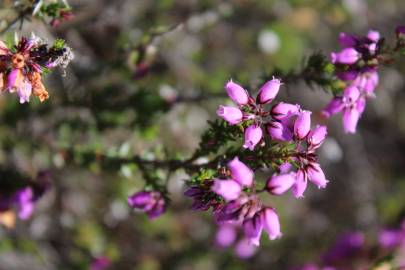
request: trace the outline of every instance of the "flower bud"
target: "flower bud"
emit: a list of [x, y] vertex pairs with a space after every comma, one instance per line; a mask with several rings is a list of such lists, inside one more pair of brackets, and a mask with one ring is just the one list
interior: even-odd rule
[[256, 250], [256, 248], [254, 245], [250, 244], [249, 240], [245, 238], [244, 238], [239, 241], [238, 242], [235, 247], [235, 254], [241, 259], [247, 259], [251, 257], [255, 254]]
[[339, 112], [343, 109], [344, 105], [341, 97], [335, 97], [330, 101], [322, 111], [322, 113], [323, 117], [328, 118], [335, 114]]
[[14, 196], [14, 200], [17, 206], [18, 215], [21, 220], [27, 220], [32, 214], [34, 210], [34, 195], [33, 191], [31, 187], [27, 187], [17, 191], [17, 192]]
[[165, 201], [161, 193], [157, 191], [141, 191], [134, 194], [128, 197], [128, 203], [131, 207], [139, 209], [147, 214], [151, 218], [155, 218], [161, 215], [165, 210]]
[[346, 87], [343, 93], [344, 101], [345, 102], [353, 102], [357, 100], [360, 96], [360, 92], [358, 88], [355, 86], [351, 85], [347, 87]]
[[245, 236], [249, 241], [249, 243], [255, 246], [259, 246], [260, 244], [260, 239], [263, 228], [263, 226], [262, 219], [260, 215], [256, 215], [252, 218], [247, 220], [243, 223], [244, 234]]
[[17, 89], [17, 93], [19, 97], [21, 105], [22, 104], [26, 102], [30, 102], [29, 101], [32, 91], [32, 86], [29, 82], [25, 81], [23, 81], [19, 87]]
[[279, 79], [273, 79], [268, 81], [260, 88], [257, 99], [258, 103], [263, 104], [269, 103], [270, 102], [276, 97], [278, 93], [280, 88], [281, 82]]
[[295, 182], [295, 173], [285, 173], [287, 174], [274, 175], [269, 179], [268, 180], [266, 186], [268, 192], [274, 195], [280, 195], [282, 194], [292, 187], [292, 186]]
[[10, 93], [11, 93], [16, 91], [18, 87], [20, 87], [23, 82], [24, 77], [22, 73], [21, 69], [12, 69], [7, 78], [7, 87]]
[[242, 162], [240, 161], [238, 157], [235, 157], [234, 159], [229, 162], [227, 166], [228, 168], [231, 172], [232, 179], [239, 183], [242, 186], [250, 187], [251, 186], [253, 182], [254, 174], [252, 170]]
[[216, 245], [220, 247], [225, 248], [231, 246], [235, 241], [237, 237], [237, 232], [235, 226], [228, 224], [222, 224], [224, 225], [220, 225], [216, 233], [215, 240]]
[[337, 63], [344, 64], [349, 64], [347, 65], [354, 64], [360, 57], [360, 53], [355, 50], [356, 49], [349, 47], [351, 48], [346, 48], [339, 52], [335, 52], [331, 53], [331, 60], [333, 64]]
[[212, 187], [212, 191], [221, 196], [225, 199], [225, 200], [230, 201], [234, 200], [238, 198], [242, 190], [241, 186], [235, 181], [233, 180], [226, 180], [216, 179], [214, 180], [214, 184]]
[[249, 98], [249, 96], [247, 92], [243, 87], [236, 83], [234, 83], [231, 79], [225, 86], [225, 88], [229, 97], [238, 105], [244, 105], [248, 104]]
[[338, 40], [340, 45], [345, 48], [350, 47], [354, 47], [356, 45], [357, 41], [357, 39], [352, 35], [342, 32], [340, 32]]
[[308, 135], [307, 139], [307, 143], [316, 148], [320, 146], [323, 142], [325, 139], [327, 134], [327, 130], [326, 126], [317, 125], [313, 130], [312, 129]]
[[293, 135], [289, 128], [284, 125], [281, 123], [276, 121], [272, 121], [267, 124], [267, 130], [270, 136], [273, 140], [284, 141], [290, 141], [293, 139]]
[[296, 174], [296, 180], [295, 182], [292, 190], [295, 197], [297, 198], [301, 198], [305, 197], [303, 195], [306, 189], [307, 185], [307, 178], [306, 173], [303, 169], [299, 169]]
[[255, 147], [260, 141], [262, 138], [263, 132], [260, 126], [254, 124], [245, 129], [245, 141], [243, 146], [244, 148], [248, 148], [249, 150], [253, 151]]
[[343, 126], [345, 133], [355, 133], [356, 131], [358, 121], [360, 117], [360, 112], [355, 108], [346, 108], [343, 112], [342, 123], [343, 121]]
[[298, 112], [299, 108], [297, 105], [290, 104], [288, 103], [280, 102], [272, 107], [271, 112], [272, 117], [275, 119], [280, 120], [289, 115]]
[[217, 111], [217, 115], [222, 118], [230, 124], [233, 125], [240, 123], [242, 121], [243, 115], [242, 111], [238, 108], [237, 108], [230, 106], [226, 106], [220, 105]]
[[375, 42], [375, 43], [379, 41], [380, 37], [380, 33], [379, 32], [374, 30], [370, 30], [369, 32], [368, 30], [367, 37], [370, 41]]
[[318, 163], [311, 163], [307, 168], [308, 180], [315, 184], [319, 188], [325, 188], [327, 184], [330, 181], [326, 180], [326, 179], [324, 174]]
[[280, 230], [280, 224], [278, 216], [274, 209], [270, 208], [266, 208], [262, 211], [261, 215], [263, 224], [263, 228], [267, 233], [269, 236], [269, 240], [274, 240], [281, 237], [283, 235], [282, 234]]
[[294, 127], [294, 133], [295, 137], [299, 139], [303, 139], [306, 137], [310, 130], [311, 120], [311, 112], [309, 111], [302, 111], [298, 116], [295, 122]]

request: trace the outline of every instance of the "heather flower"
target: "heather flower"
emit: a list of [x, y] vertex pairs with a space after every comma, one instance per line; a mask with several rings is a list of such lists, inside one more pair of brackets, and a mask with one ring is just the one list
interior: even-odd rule
[[229, 123], [229, 124], [234, 125], [239, 123], [242, 121], [243, 115], [242, 111], [238, 108], [237, 108], [230, 106], [223, 106], [221, 105], [217, 111], [217, 115], [219, 116]]
[[272, 79], [264, 84], [260, 89], [257, 97], [258, 103], [263, 104], [269, 103], [276, 97], [278, 93], [280, 88], [281, 82], [279, 79]]
[[405, 230], [397, 229], [383, 229], [379, 234], [378, 241], [380, 245], [384, 248], [389, 249], [395, 248], [399, 246], [404, 243], [405, 243]]
[[228, 247], [232, 245], [235, 241], [237, 237], [237, 230], [235, 226], [230, 224], [223, 224], [218, 227], [215, 237], [215, 242], [217, 246], [222, 247]]
[[290, 104], [288, 103], [280, 102], [272, 107], [271, 112], [271, 114], [274, 119], [281, 120], [290, 115], [292, 115], [296, 114], [299, 110], [299, 106], [297, 105]]
[[310, 130], [311, 120], [311, 112], [307, 111], [302, 111], [298, 116], [295, 122], [294, 127], [294, 135], [299, 139], [303, 139], [306, 137]]
[[196, 186], [192, 186], [187, 189], [184, 193], [185, 196], [190, 197], [194, 199], [191, 209], [197, 211], [206, 211], [211, 207], [215, 210], [219, 205], [219, 204], [216, 199], [216, 194], [213, 192], [211, 190], [214, 182], [208, 180], [203, 182], [203, 184]]
[[332, 63], [349, 64], [354, 64], [360, 57], [361, 56], [359, 52], [358, 52], [353, 48], [346, 48], [341, 51], [336, 53], [335, 52], [331, 53], [331, 59]]
[[215, 193], [221, 196], [226, 200], [229, 201], [234, 200], [238, 198], [242, 190], [241, 186], [236, 181], [232, 180], [227, 180], [215, 179], [214, 182], [212, 189]]
[[250, 168], [240, 161], [238, 157], [235, 157], [235, 158], [227, 164], [229, 171], [230, 169], [232, 179], [239, 183], [242, 186], [250, 187], [251, 186], [253, 182], [254, 174], [252, 170]]
[[133, 208], [138, 209], [144, 212], [151, 218], [155, 218], [161, 215], [165, 210], [165, 201], [162, 194], [158, 191], [141, 191], [134, 194], [128, 197], [128, 204]]
[[282, 235], [281, 231], [280, 230], [280, 224], [279, 219], [277, 214], [273, 208], [266, 208], [262, 211], [261, 216], [263, 224], [263, 228], [267, 233], [269, 236], [269, 240], [274, 240], [281, 237]]
[[380, 51], [380, 35], [378, 31], [370, 30], [365, 37], [359, 37], [344, 33], [340, 33], [339, 42], [344, 49], [340, 52], [331, 54], [331, 60], [335, 65], [337, 78], [347, 83], [342, 95], [334, 97], [322, 111], [323, 116], [327, 118], [337, 113], [342, 111], [344, 132], [349, 133], [355, 133], [357, 125], [366, 104], [366, 98], [375, 97], [374, 93], [379, 81], [377, 70], [379, 59], [378, 55]]
[[244, 221], [243, 225], [245, 237], [249, 240], [249, 243], [253, 245], [258, 246], [260, 245], [260, 239], [263, 228], [263, 222], [262, 218], [260, 214], [256, 214], [251, 218]]
[[249, 196], [241, 192], [241, 195], [235, 200], [228, 202], [215, 212], [216, 218], [219, 223], [225, 223], [230, 222], [228, 223], [242, 224], [244, 220], [246, 220], [254, 217], [255, 214], [261, 209], [262, 205], [257, 196], [253, 195]]
[[256, 246], [252, 245], [249, 241], [248, 239], [242, 239], [236, 244], [235, 248], [235, 252], [238, 257], [242, 259], [247, 259], [251, 257], [255, 254], [256, 250]]
[[361, 95], [360, 91], [357, 87], [352, 85], [346, 88], [343, 94], [343, 98], [334, 98], [331, 102], [323, 111], [323, 115], [328, 117], [343, 110], [343, 126], [346, 133], [355, 133], [358, 121], [365, 108], [365, 97]]
[[377, 86], [379, 81], [379, 77], [377, 71], [375, 70], [371, 70], [368, 72], [363, 73], [356, 78], [353, 82], [353, 86], [355, 86], [356, 87], [368, 97], [374, 97], [374, 91]]
[[307, 187], [307, 178], [306, 171], [302, 169], [299, 169], [296, 174], [296, 178], [295, 182], [293, 186], [293, 193], [296, 198], [301, 198], [305, 197], [303, 195]]
[[244, 148], [248, 148], [249, 150], [253, 151], [255, 147], [260, 141], [262, 139], [263, 133], [263, 132], [260, 126], [256, 125], [250, 125], [245, 131], [245, 142], [243, 146]]
[[289, 173], [282, 174], [276, 175], [274, 175], [267, 181], [266, 188], [268, 192], [274, 195], [280, 195], [284, 193], [292, 187], [295, 182], [296, 177], [295, 173], [291, 172]]
[[267, 124], [267, 129], [268, 133], [273, 140], [284, 141], [286, 141], [287, 142], [292, 140], [293, 138], [293, 134], [289, 128], [284, 124], [280, 122], [276, 121], [272, 121]]
[[249, 187], [252, 185], [254, 176], [253, 171], [238, 159], [236, 156], [233, 160], [228, 163], [228, 167], [231, 173], [232, 179], [220, 180], [222, 179], [215, 179], [212, 187], [212, 191], [221, 196], [226, 200], [229, 201], [237, 199], [241, 193], [243, 186]]
[[26, 220], [31, 217], [32, 214], [34, 209], [34, 195], [33, 191], [31, 187], [26, 187], [16, 192], [15, 196], [14, 197], [15, 203], [17, 207], [18, 215], [21, 220]]
[[367, 38], [371, 41], [376, 43], [377, 42], [379, 41], [380, 37], [380, 33], [378, 31], [370, 30], [367, 34]]
[[357, 43], [357, 39], [353, 36], [349, 34], [342, 32], [339, 34], [339, 38], [338, 40], [340, 45], [345, 48], [352, 47], [354, 47], [356, 44]]
[[247, 92], [243, 87], [236, 83], [235, 83], [231, 80], [226, 84], [225, 88], [229, 97], [238, 105], [246, 105], [249, 101], [249, 96]]
[[308, 166], [306, 171], [308, 176], [309, 181], [310, 181], [320, 188], [325, 188], [327, 184], [330, 181], [326, 180], [326, 179], [324, 174], [318, 163], [314, 163], [314, 162]]
[[20, 103], [30, 102], [29, 101], [32, 94], [38, 97], [42, 103], [49, 95], [42, 82], [41, 75], [44, 69], [59, 66], [66, 68], [67, 64], [73, 59], [73, 55], [69, 47], [59, 45], [55, 45], [50, 48], [39, 39], [34, 37], [30, 39], [22, 38], [15, 46], [15, 50], [10, 50], [5, 43], [0, 41], [0, 90], [6, 90], [11, 93], [16, 92], [19, 97]]
[[325, 139], [327, 135], [327, 130], [326, 126], [317, 125], [308, 135], [307, 138], [307, 143], [314, 149], [318, 148], [323, 142]]

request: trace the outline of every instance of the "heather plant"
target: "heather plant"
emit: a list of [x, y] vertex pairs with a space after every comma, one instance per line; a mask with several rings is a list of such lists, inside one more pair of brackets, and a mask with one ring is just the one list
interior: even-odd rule
[[[201, 233], [190, 217], [206, 219], [216, 227], [211, 235], [203, 235], [197, 242], [201, 250], [213, 247], [223, 250], [233, 249], [238, 261], [253, 260], [265, 246], [283, 249], [283, 243], [296, 244], [299, 234], [291, 229], [292, 216], [297, 213], [324, 224], [310, 213], [312, 201], [346, 187], [334, 179], [333, 166], [326, 166], [328, 158], [340, 155], [335, 138], [341, 131], [332, 124], [332, 116], [341, 112], [345, 140], [359, 136], [360, 118], [367, 113], [365, 101], [378, 102], [384, 66], [394, 66], [405, 51], [405, 26], [391, 25], [391, 35], [384, 31], [369, 30], [365, 36], [342, 32], [335, 38], [341, 49], [337, 51], [323, 52], [313, 48], [314, 53], [303, 59], [301, 65], [262, 70], [262, 75], [247, 69], [231, 68], [214, 78], [203, 72], [194, 74], [179, 61], [180, 55], [162, 50], [166, 38], [179, 32], [196, 35], [203, 31], [197, 25], [221, 20], [233, 24], [237, 14], [229, 15], [233, 4], [221, 4], [210, 12], [190, 15], [173, 24], [149, 27], [141, 33], [110, 27], [108, 13], [104, 14], [101, 27], [106, 35], [99, 37], [74, 28], [84, 20], [92, 21], [97, 15], [97, 4], [81, 17], [76, 17], [75, 7], [80, 10], [80, 4], [71, 5], [65, 1], [8, 1], [1, 7], [12, 11], [14, 16], [3, 24], [0, 41], [0, 90], [4, 103], [0, 117], [4, 125], [0, 141], [3, 149], [0, 156], [0, 222], [10, 235], [32, 221], [32, 234], [40, 239], [45, 233], [43, 228], [52, 228], [48, 241], [58, 255], [57, 262], [45, 259], [51, 269], [129, 269], [140, 260], [148, 262], [148, 255], [131, 256], [133, 242], [149, 243], [144, 237], [168, 239], [187, 247], [177, 236], [188, 233], [192, 239]], [[319, 265], [311, 264], [299, 269], [350, 269], [358, 265], [377, 268], [383, 265], [402, 265], [403, 228], [382, 231], [379, 236], [378, 253], [375, 247], [366, 248], [364, 233], [354, 232], [342, 235], [331, 249], [322, 256]], [[188, 149], [181, 148], [190, 135], [174, 115], [166, 125], [164, 119], [184, 107], [187, 116], [201, 104], [206, 105], [209, 120], [196, 137], [199, 142]], [[178, 91], [171, 86], [174, 72], [190, 86], [205, 89], [192, 92]], [[166, 261], [167, 265], [194, 257], [191, 250], [182, 252], [174, 243], [175, 254]], [[307, 102], [302, 96], [324, 94], [331, 101], [318, 104]], [[44, 215], [39, 204], [47, 205], [55, 216], [36, 223], [34, 217]], [[135, 244], [141, 255], [157, 252], [153, 244]], [[361, 153], [343, 158], [354, 166], [364, 159]], [[191, 57], [205, 66], [215, 65], [202, 54]], [[298, 99], [290, 93], [304, 84], [308, 86]], [[336, 202], [322, 201], [321, 207], [333, 209], [333, 203], [346, 204], [346, 199]], [[153, 229], [161, 223], [168, 227], [164, 236]], [[87, 54], [87, 47], [96, 46], [95, 55]], [[86, 36], [86, 46], [77, 41], [81, 35]], [[146, 263], [139, 269], [156, 269]], [[177, 133], [177, 138], [169, 137], [170, 129]], [[267, 44], [275, 37], [267, 32]], [[347, 171], [341, 170], [338, 177], [345, 178]], [[172, 218], [176, 210], [186, 213]], [[213, 45], [209, 44], [200, 50], [211, 50]], [[347, 201], [357, 199], [348, 192]], [[38, 25], [48, 30], [35, 32]], [[124, 14], [131, 5], [121, 7]], [[265, 58], [260, 60], [262, 66], [267, 65]], [[145, 226], [141, 234], [137, 226]], [[197, 120], [188, 120], [190, 127]], [[68, 30], [75, 29], [77, 36]]]

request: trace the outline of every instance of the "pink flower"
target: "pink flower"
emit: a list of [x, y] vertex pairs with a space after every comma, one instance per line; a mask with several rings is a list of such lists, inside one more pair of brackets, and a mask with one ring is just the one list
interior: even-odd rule
[[303, 169], [299, 169], [296, 174], [296, 180], [295, 182], [292, 190], [295, 197], [297, 198], [301, 198], [305, 197], [303, 195], [307, 187], [307, 178], [306, 173]]
[[260, 239], [263, 228], [263, 224], [262, 219], [260, 215], [256, 215], [252, 218], [247, 220], [243, 223], [244, 232], [245, 236], [249, 241], [249, 243], [255, 246], [259, 246], [260, 244]]
[[380, 33], [377, 31], [373, 30], [369, 30], [367, 34], [367, 37], [370, 41], [374, 42], [378, 42], [380, 38]]
[[21, 85], [17, 88], [17, 93], [19, 97], [20, 100], [19, 100], [21, 104], [26, 103], [24, 102], [29, 102], [30, 97], [32, 92], [32, 85], [28, 82], [24, 80]]
[[243, 146], [244, 148], [248, 148], [249, 150], [253, 151], [255, 147], [260, 141], [262, 139], [263, 133], [263, 132], [260, 126], [255, 124], [254, 124], [250, 126], [245, 130], [245, 141]]
[[261, 214], [263, 225], [262, 225], [264, 230], [266, 231], [269, 236], [269, 240], [274, 240], [281, 237], [282, 235], [280, 228], [280, 224], [279, 219], [277, 214], [273, 208], [265, 208], [262, 212]]
[[359, 111], [355, 109], [345, 109], [343, 113], [343, 125], [345, 133], [355, 133], [358, 121], [359, 121], [360, 115]]
[[357, 39], [353, 36], [349, 34], [342, 32], [339, 35], [339, 44], [343, 47], [345, 48], [350, 47], [354, 47], [356, 45], [357, 41]]
[[344, 106], [343, 115], [343, 126], [346, 133], [355, 133], [358, 121], [364, 109], [365, 105], [365, 100], [360, 97], [360, 92], [358, 88], [354, 86], [350, 86], [345, 89], [343, 96], [343, 102]]
[[262, 104], [266, 104], [271, 102], [277, 95], [279, 91], [281, 83], [282, 82], [278, 79], [273, 79], [271, 80], [266, 82], [260, 89], [257, 97], [258, 103]]
[[34, 210], [34, 193], [31, 187], [27, 187], [17, 191], [15, 195], [14, 194], [14, 199], [17, 206], [18, 211], [18, 215], [21, 220], [26, 220], [30, 218]]
[[298, 116], [295, 122], [294, 127], [294, 134], [296, 138], [300, 139], [304, 139], [308, 134], [310, 130], [311, 122], [311, 112], [309, 111], [302, 111]]
[[140, 210], [144, 212], [151, 218], [155, 218], [159, 216], [164, 213], [166, 205], [165, 206], [165, 201], [162, 194], [158, 191], [141, 191], [134, 194], [128, 197], [128, 204], [132, 207]]
[[250, 244], [248, 239], [242, 239], [236, 244], [235, 248], [235, 252], [238, 257], [242, 259], [247, 259], [251, 257], [255, 254], [256, 250], [256, 246]]
[[243, 87], [236, 83], [234, 83], [231, 79], [225, 86], [225, 88], [229, 97], [238, 105], [246, 105], [249, 101], [249, 96], [247, 92]]
[[271, 112], [271, 114], [274, 119], [281, 120], [287, 116], [297, 113], [299, 109], [299, 107], [300, 106], [287, 103], [281, 102], [272, 107]]
[[374, 91], [377, 86], [379, 81], [379, 77], [377, 71], [374, 70], [363, 74], [357, 77], [355, 81], [353, 82], [353, 86], [356, 86], [359, 90], [363, 92], [369, 97], [374, 97]]
[[242, 111], [238, 108], [237, 108], [230, 106], [223, 106], [221, 105], [217, 111], [217, 115], [221, 117], [230, 124], [233, 125], [240, 123], [242, 121], [243, 115]]
[[289, 128], [285, 125], [284, 126], [281, 122], [273, 121], [272, 121], [267, 124], [267, 129], [268, 133], [273, 140], [284, 141], [291, 141], [293, 138], [293, 134]]
[[296, 174], [292, 172], [290, 173], [275, 175], [274, 175], [269, 179], [268, 180], [266, 186], [268, 192], [274, 195], [280, 195], [282, 194], [292, 187], [295, 182], [296, 178]]
[[231, 246], [235, 241], [237, 237], [237, 233], [236, 229], [233, 225], [229, 224], [222, 224], [224, 225], [220, 225], [216, 233], [215, 240], [217, 246], [225, 248]]
[[213, 191], [217, 194], [223, 197], [225, 200], [230, 201], [234, 200], [238, 198], [242, 190], [241, 186], [236, 181], [232, 180], [226, 180], [216, 179], [214, 180], [214, 184], [212, 187], [212, 191]]
[[242, 162], [240, 161], [238, 157], [236, 157], [231, 161], [229, 162], [227, 166], [228, 168], [231, 172], [232, 179], [239, 183], [242, 186], [250, 187], [252, 185], [253, 181], [254, 175], [253, 171]]
[[341, 97], [334, 97], [329, 103], [322, 111], [322, 115], [326, 118], [328, 118], [335, 114], [339, 112], [343, 109], [344, 105]]
[[318, 163], [312, 163], [308, 166], [307, 171], [307, 173], [309, 181], [310, 181], [320, 188], [325, 188], [327, 184], [330, 181], [326, 180], [326, 179], [324, 174]]
[[354, 49], [355, 48], [350, 47], [348, 48], [346, 48], [339, 52], [335, 53], [336, 52], [331, 53], [331, 59], [332, 63], [349, 64], [347, 65], [354, 64], [360, 58], [361, 54]]
[[317, 125], [313, 130], [312, 129], [308, 135], [307, 140], [308, 144], [312, 146], [314, 150], [316, 148], [317, 148], [322, 144], [325, 139], [327, 135], [327, 130], [326, 126]]

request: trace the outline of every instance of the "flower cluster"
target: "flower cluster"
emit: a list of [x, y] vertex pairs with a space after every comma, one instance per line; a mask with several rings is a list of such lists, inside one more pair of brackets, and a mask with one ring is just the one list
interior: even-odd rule
[[147, 214], [151, 218], [155, 218], [159, 216], [165, 212], [166, 207], [166, 203], [164, 198], [161, 192], [157, 191], [139, 191], [128, 197], [128, 203], [132, 208], [137, 209]]
[[41, 102], [49, 98], [49, 94], [42, 82], [42, 74], [49, 69], [59, 66], [65, 69], [72, 58], [73, 60], [73, 55], [69, 47], [66, 47], [62, 40], [57, 40], [52, 47], [48, 47], [42, 40], [36, 37], [29, 39], [22, 37], [16, 45], [8, 47], [3, 41], [0, 41], [0, 91], [7, 91], [11, 93], [16, 92], [19, 97], [20, 103], [30, 102], [29, 101], [32, 94], [38, 97]]
[[35, 205], [37, 201], [42, 195], [46, 188], [45, 185], [42, 190], [34, 189], [30, 186], [26, 186], [17, 190], [11, 195], [2, 194], [0, 201], [0, 223], [8, 227], [14, 227], [15, 219], [17, 213], [18, 218], [22, 220], [28, 220], [32, 215], [34, 211]]
[[221, 169], [218, 178], [204, 180], [201, 185], [192, 185], [184, 194], [194, 199], [193, 210], [207, 210], [211, 208], [216, 219], [221, 227], [229, 224], [242, 230], [244, 234], [242, 239], [246, 239], [251, 245], [259, 246], [262, 231], [266, 232], [271, 240], [281, 237], [281, 232], [279, 218], [275, 209], [264, 204], [259, 198], [259, 192], [266, 191], [273, 195], [280, 195], [291, 189], [296, 198], [302, 198], [309, 180], [320, 188], [326, 187], [328, 181], [318, 163], [315, 152], [322, 144], [327, 134], [326, 126], [318, 126], [311, 130], [311, 112], [301, 109], [300, 106], [281, 102], [276, 104], [270, 109], [266, 109], [266, 105], [270, 103], [275, 98], [279, 91], [281, 83], [279, 79], [272, 79], [262, 86], [256, 99], [252, 98], [243, 87], [231, 81], [226, 84], [225, 88], [229, 96], [237, 106], [220, 106], [216, 113], [231, 125], [238, 124], [242, 127], [246, 127], [244, 131], [244, 142], [243, 147], [253, 151], [274, 143], [282, 145], [291, 145], [293, 149], [283, 162], [277, 166], [277, 173], [273, 174], [267, 181], [264, 189], [258, 190], [254, 178], [254, 171], [250, 168], [237, 157], [229, 161], [226, 168]]
[[[405, 267], [404, 253], [405, 251], [405, 221], [402, 221], [401, 227], [397, 228], [381, 229], [378, 235], [378, 239], [366, 239], [366, 234], [359, 231], [348, 232], [344, 233], [337, 238], [334, 243], [321, 257], [318, 265], [312, 263], [299, 267], [292, 268], [291, 270], [317, 270], [360, 269], [376, 269], [373, 265], [382, 265], [377, 269], [400, 269]], [[385, 260], [386, 264], [382, 264]]]
[[[246, 123], [247, 128], [244, 133], [245, 141], [243, 147], [254, 151], [255, 146], [261, 142], [264, 144], [264, 136], [267, 130], [270, 141], [294, 144], [295, 146], [289, 161], [279, 167], [280, 174], [274, 176], [269, 180], [268, 187], [269, 192], [275, 195], [280, 195], [293, 186], [293, 190], [294, 194], [297, 198], [302, 197], [307, 185], [308, 180], [312, 182], [320, 188], [324, 188], [328, 182], [320, 166], [317, 162], [315, 151], [321, 146], [327, 134], [327, 130], [325, 126], [318, 125], [311, 130], [311, 112], [306, 110], [301, 109], [299, 105], [280, 102], [272, 106], [270, 110], [266, 110], [265, 105], [273, 101], [279, 91], [281, 83], [279, 79], [272, 79], [264, 84], [260, 89], [256, 100], [251, 97], [243, 87], [231, 81], [226, 84], [225, 88], [229, 96], [238, 107], [228, 106], [220, 106], [216, 113], [231, 125]], [[244, 183], [238, 183], [244, 186], [250, 184]], [[239, 189], [234, 184], [235, 191]], [[292, 173], [294, 167], [298, 169]]]
[[[4, 178], [1, 184], [0, 199], [0, 224], [13, 228], [17, 217], [22, 220], [28, 220], [32, 215], [35, 209], [35, 205], [40, 198], [48, 191], [51, 185], [51, 176], [49, 171], [40, 171], [35, 179], [26, 179], [22, 178], [18, 175], [15, 175], [13, 171], [7, 170], [0, 168], [0, 173]], [[25, 183], [21, 187], [21, 182]]]
[[375, 97], [374, 93], [379, 81], [377, 70], [379, 62], [379, 56], [382, 49], [382, 41], [379, 32], [371, 30], [366, 36], [356, 36], [345, 33], [340, 33], [339, 40], [339, 44], [344, 48], [339, 52], [335, 52], [331, 53], [331, 61], [335, 66], [337, 78], [345, 82], [345, 88], [342, 95], [334, 97], [327, 106], [323, 109], [323, 115], [327, 118], [339, 112], [343, 113], [343, 125], [345, 133], [355, 133], [358, 121], [364, 111], [366, 104], [366, 99]]

